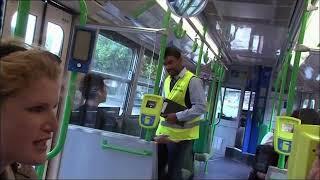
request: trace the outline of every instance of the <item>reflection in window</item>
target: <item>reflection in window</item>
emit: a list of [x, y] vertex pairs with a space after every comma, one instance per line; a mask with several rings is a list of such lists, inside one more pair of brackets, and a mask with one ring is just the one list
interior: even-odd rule
[[134, 101], [132, 112], [131, 114], [134, 115], [139, 115], [140, 113], [140, 108], [142, 101], [144, 93], [145, 94], [152, 94], [154, 89], [151, 87], [144, 86], [138, 85], [137, 87], [135, 96]]
[[234, 24], [232, 24], [231, 27], [231, 32], [229, 33], [233, 34], [235, 31], [235, 36], [234, 40], [231, 41], [231, 49], [234, 50], [248, 50], [249, 48], [249, 44], [251, 33], [251, 28], [249, 27], [238, 27], [237, 31], [236, 32], [236, 28]]
[[[244, 99], [243, 104], [243, 105], [242, 109], [244, 110], [248, 110], [249, 105], [250, 95], [251, 91], [245, 91]], [[255, 92], [252, 92], [250, 107], [250, 111], [253, 111], [254, 100], [255, 96]]]
[[223, 106], [223, 116], [225, 117], [232, 118], [236, 118], [238, 114], [238, 111], [240, 102], [241, 90], [236, 89], [226, 88], [225, 92], [225, 96]]
[[63, 43], [64, 34], [62, 29], [60, 26], [50, 22], [48, 22], [46, 37], [45, 48], [52, 53], [57, 55], [60, 56], [61, 56], [61, 52]]
[[105, 81], [107, 88], [107, 99], [105, 103], [102, 103], [98, 106], [101, 107], [119, 107], [121, 108], [120, 115], [123, 111], [124, 104], [126, 97], [127, 90], [128, 86], [127, 83], [123, 83], [115, 80], [107, 79]]
[[93, 63], [93, 69], [97, 71], [103, 72], [108, 74], [128, 79], [132, 78], [131, 77], [131, 71], [130, 69], [132, 64], [133, 56], [134, 54], [132, 49], [125, 46], [108, 38], [104, 36], [99, 34], [96, 45], [95, 51], [96, 51], [95, 55], [95, 59]]
[[[29, 14], [28, 17], [27, 28], [25, 38], [25, 43], [30, 44], [34, 43], [33, 42], [35, 28], [36, 22], [36, 16]], [[15, 12], [12, 18], [11, 25], [11, 33], [13, 34], [15, 30], [17, 18], [17, 12]]]

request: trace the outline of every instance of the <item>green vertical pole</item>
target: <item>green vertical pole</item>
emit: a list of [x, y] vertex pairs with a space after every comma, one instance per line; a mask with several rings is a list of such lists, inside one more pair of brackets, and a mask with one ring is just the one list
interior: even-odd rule
[[207, 27], [204, 27], [203, 31], [204, 29], [203, 36], [203, 40], [201, 42], [200, 49], [199, 53], [198, 60], [196, 68], [196, 75], [199, 76], [201, 68], [201, 63], [203, 52], [204, 42], [207, 30]]
[[[68, 90], [65, 104], [64, 109], [64, 113], [62, 123], [60, 127], [59, 137], [58, 138], [57, 143], [54, 148], [54, 149], [50, 151], [47, 155], [47, 159], [49, 160], [53, 158], [60, 153], [64, 146], [67, 134], [68, 127], [70, 119], [72, 107], [72, 98], [75, 93], [76, 87], [76, 82], [78, 73], [76, 72], [71, 72], [71, 73], [68, 85]], [[79, 1], [80, 11], [80, 25], [85, 25], [87, 21], [87, 16], [88, 12], [87, 7], [85, 0], [81, 0]], [[38, 179], [42, 179], [45, 168], [46, 167], [42, 164], [36, 168]]]
[[[166, 31], [161, 37], [160, 42], [159, 63], [158, 61], [157, 71], [154, 89], [154, 94], [159, 95], [160, 93], [160, 81], [163, 67], [165, 50], [167, 45], [167, 41], [169, 26], [171, 15], [171, 11], [168, 9], [164, 17], [162, 23], [162, 27], [167, 30]], [[146, 141], [151, 141], [152, 137], [154, 133], [155, 129], [146, 129], [146, 133], [145, 138]]]
[[282, 71], [280, 70], [275, 83], [275, 87], [274, 96], [272, 100], [272, 106], [271, 115], [268, 128], [268, 131], [271, 132], [272, 128], [273, 124], [272, 126], [273, 121], [273, 117], [275, 109], [276, 101], [277, 98], [276, 97], [278, 93], [278, 88], [281, 81], [282, 73]]
[[290, 62], [292, 55], [290, 52], [286, 57], [286, 58], [283, 65], [283, 69], [282, 73], [283, 71], [281, 78], [282, 78], [281, 80], [280, 91], [278, 102], [277, 112], [277, 116], [279, 116], [281, 113], [283, 98], [283, 97], [285, 86], [287, 83], [287, 78], [288, 68], [290, 64]]
[[30, 8], [30, 0], [20, 0], [18, 4], [17, 18], [16, 23], [15, 29], [14, 32], [14, 36], [16, 37], [25, 38], [27, 26], [28, 21], [28, 17]]
[[164, 59], [165, 50], [167, 45], [167, 40], [170, 20], [171, 15], [171, 11], [169, 10], [168, 9], [164, 17], [162, 23], [162, 27], [167, 30], [166, 31], [164, 34], [162, 34], [160, 41], [160, 45], [159, 60], [157, 68], [157, 70], [154, 89], [154, 94], [159, 95], [160, 91], [160, 83], [162, 72], [163, 67]]
[[[293, 109], [294, 100], [296, 83], [297, 83], [297, 78], [299, 69], [299, 65], [301, 57], [301, 52], [297, 51], [296, 50], [295, 56], [292, 74], [290, 82], [288, 96], [286, 113], [287, 115], [292, 113]], [[304, 40], [304, 38], [307, 22], [309, 15], [310, 11], [309, 13], [306, 9], [305, 11], [302, 18], [301, 26], [299, 36], [297, 45], [298, 44], [302, 44]], [[308, 4], [307, 2], [306, 5], [305, 10]]]
[[214, 136], [215, 129], [216, 127], [215, 120], [216, 118], [215, 117], [217, 109], [218, 99], [218, 95], [221, 94], [221, 89], [222, 81], [224, 74], [224, 70], [222, 66], [219, 67], [218, 76], [219, 77], [218, 86], [217, 97], [215, 102], [213, 116], [212, 115], [213, 121], [212, 119], [213, 123], [213, 129], [212, 131]]
[[[299, 65], [301, 57], [301, 52], [297, 51], [295, 54], [294, 64], [293, 67], [293, 71], [291, 77], [290, 85], [289, 88], [286, 113], [288, 115], [292, 113], [294, 100], [295, 90], [299, 68]], [[308, 0], [305, 4], [305, 9], [302, 18], [302, 20], [299, 34], [298, 43], [296, 44], [302, 44], [304, 39], [305, 32], [308, 18], [310, 13], [306, 10], [307, 7], [309, 3], [309, 1]], [[281, 154], [279, 155], [278, 164], [278, 168], [284, 169], [285, 167], [285, 155]]]

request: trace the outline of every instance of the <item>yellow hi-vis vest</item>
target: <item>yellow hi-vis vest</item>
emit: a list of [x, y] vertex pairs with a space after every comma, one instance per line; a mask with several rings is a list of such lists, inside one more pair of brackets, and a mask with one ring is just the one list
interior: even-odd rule
[[[156, 133], [157, 136], [162, 135], [168, 135], [170, 140], [175, 141], [190, 140], [199, 138], [199, 123], [200, 117], [198, 117], [192, 120], [186, 121], [183, 126], [182, 126], [175, 124], [171, 124], [165, 121], [165, 119], [161, 117], [160, 120]], [[186, 107], [185, 100], [186, 93], [190, 82], [191, 78], [195, 76], [194, 74], [189, 71], [186, 71], [185, 75], [177, 81], [171, 91], [170, 90], [170, 86], [171, 78], [169, 75], [166, 79], [164, 83], [164, 87], [165, 97], [166, 98]]]

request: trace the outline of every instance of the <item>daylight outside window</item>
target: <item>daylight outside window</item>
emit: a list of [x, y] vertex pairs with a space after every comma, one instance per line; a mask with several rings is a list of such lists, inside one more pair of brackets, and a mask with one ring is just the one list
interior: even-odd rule
[[[30, 14], [28, 15], [27, 30], [26, 28], [25, 43], [26, 43], [31, 45], [33, 42], [34, 35], [36, 22], [36, 16]], [[12, 18], [11, 25], [11, 32], [14, 33], [17, 19], [17, 12], [15, 12]]]

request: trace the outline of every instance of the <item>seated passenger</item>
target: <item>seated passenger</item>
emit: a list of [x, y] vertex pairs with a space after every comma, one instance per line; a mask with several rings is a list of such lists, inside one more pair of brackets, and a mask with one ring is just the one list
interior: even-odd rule
[[57, 130], [58, 125], [56, 117], [56, 108], [58, 103], [59, 93], [59, 75], [60, 71], [59, 64], [60, 60], [57, 56], [45, 51], [26, 48], [18, 44], [18, 42], [0, 43], [0, 108], [1, 119], [0, 134], [0, 179], [37, 179], [33, 166], [31, 165], [43, 164], [47, 158], [47, 142], [52, 136], [51, 134]]
[[98, 105], [106, 101], [107, 93], [107, 92], [103, 77], [97, 74], [94, 74], [90, 73], [85, 75], [81, 82], [80, 86], [80, 90], [82, 97], [84, 100], [84, 104], [80, 105], [74, 113], [78, 113], [79, 116], [74, 116], [71, 120], [72, 123], [84, 126], [95, 128], [101, 128], [101, 123], [95, 121], [99, 118], [97, 118]]
[[[256, 161], [262, 157], [264, 157], [268, 159], [268, 160], [264, 162], [266, 163], [267, 167], [270, 166], [277, 166], [277, 162], [278, 154], [274, 151], [273, 144], [273, 140], [274, 140], [273, 136], [273, 132], [268, 132], [263, 138], [260, 145], [257, 148], [256, 157]], [[320, 125], [320, 117], [318, 113], [313, 109], [299, 109], [301, 110], [296, 110], [292, 113], [291, 117], [297, 118], [301, 120], [301, 124]], [[253, 169], [250, 174], [249, 179], [265, 179], [266, 173], [268, 172], [263, 172], [257, 171], [254, 166]], [[287, 161], [288, 157], [286, 157]]]

